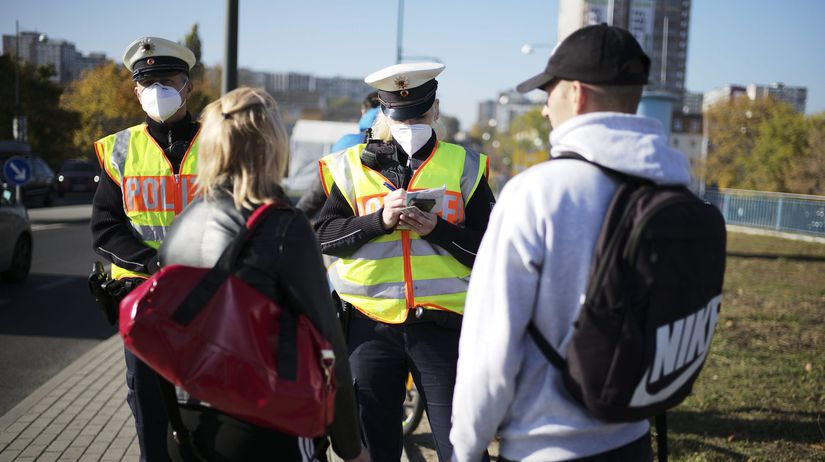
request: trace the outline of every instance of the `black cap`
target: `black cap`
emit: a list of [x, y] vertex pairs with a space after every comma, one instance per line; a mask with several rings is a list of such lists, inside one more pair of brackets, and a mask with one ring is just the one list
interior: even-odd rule
[[556, 79], [580, 82], [599, 85], [647, 85], [651, 61], [633, 35], [625, 29], [604, 24], [586, 26], [574, 32], [559, 44], [552, 53], [544, 71], [516, 86], [517, 91], [524, 93], [542, 87]]
[[401, 121], [418, 118], [430, 109], [436, 99], [437, 80], [432, 79], [420, 86], [406, 90], [396, 91], [390, 91], [378, 90], [378, 97], [383, 113], [392, 119]]

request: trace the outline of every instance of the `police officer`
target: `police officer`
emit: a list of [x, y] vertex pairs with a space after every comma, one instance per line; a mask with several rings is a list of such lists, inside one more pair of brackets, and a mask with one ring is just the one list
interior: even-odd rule
[[[102, 138], [94, 146], [101, 167], [104, 172], [94, 197], [91, 224], [94, 250], [111, 263], [111, 279], [123, 281], [140, 282], [159, 269], [157, 250], [173, 220], [194, 197], [199, 125], [188, 112], [186, 103], [194, 88], [188, 74], [196, 62], [194, 54], [187, 48], [171, 41], [155, 37], [144, 37], [132, 42], [125, 51], [123, 61], [135, 82], [134, 93], [146, 114], [145, 122]], [[167, 420], [156, 373], [126, 349], [128, 401], [134, 417], [141, 453], [141, 461], [168, 460], [166, 445]]]
[[[452, 449], [448, 438], [456, 368], [458, 339], [470, 271], [494, 201], [487, 179], [487, 156], [440, 140], [433, 129], [439, 116], [436, 76], [445, 68], [440, 62], [391, 65], [368, 76], [364, 81], [377, 89], [382, 111], [373, 128], [374, 139], [321, 159], [319, 172], [328, 195], [315, 226], [324, 253], [340, 258], [329, 269], [330, 282], [349, 309], [348, 346], [366, 445], [373, 461], [399, 460], [402, 452], [402, 418], [406, 379], [410, 371], [424, 401], [440, 462], [449, 459]], [[406, 196], [411, 191], [445, 187], [440, 210], [426, 211], [433, 203], [411, 208]]]

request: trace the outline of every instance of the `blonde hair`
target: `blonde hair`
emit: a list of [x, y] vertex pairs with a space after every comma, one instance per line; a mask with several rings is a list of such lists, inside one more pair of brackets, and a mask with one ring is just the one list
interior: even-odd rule
[[228, 93], [205, 107], [201, 119], [202, 123], [198, 161], [198, 190], [208, 200], [222, 190], [229, 192], [233, 197], [236, 208], [252, 208], [256, 205], [271, 202], [279, 195], [281, 181], [288, 157], [288, 139], [275, 100], [262, 89], [242, 87]]
[[[379, 111], [372, 126], [372, 139], [376, 139], [387, 142], [392, 140], [392, 136], [389, 119], [382, 111]], [[443, 140], [446, 135], [446, 126], [442, 123], [440, 119], [435, 119], [430, 125], [439, 140]]]

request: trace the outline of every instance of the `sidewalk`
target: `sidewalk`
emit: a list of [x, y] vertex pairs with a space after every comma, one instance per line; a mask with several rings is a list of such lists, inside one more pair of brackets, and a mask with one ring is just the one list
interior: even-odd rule
[[125, 369], [121, 339], [116, 334], [79, 358], [0, 418], [0, 462], [11, 461], [134, 461], [138, 459], [139, 451], [132, 417], [126, 400]]
[[[23, 461], [47, 462], [52, 461], [138, 461], [139, 450], [132, 416], [126, 400], [125, 366], [122, 343], [119, 335], [114, 335], [86, 353], [60, 372], [0, 418], [0, 462]], [[428, 425], [425, 418], [412, 438], [406, 444], [402, 462], [428, 462], [437, 460], [430, 438]]]

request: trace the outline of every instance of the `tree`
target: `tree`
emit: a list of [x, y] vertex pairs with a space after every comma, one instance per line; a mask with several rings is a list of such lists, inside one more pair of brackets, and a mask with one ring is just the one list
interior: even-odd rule
[[794, 163], [807, 157], [807, 129], [804, 116], [793, 109], [791, 105], [784, 103], [777, 103], [757, 128], [757, 139], [748, 163], [746, 167], [749, 173], [744, 180], [742, 186], [748, 189], [754, 189], [784, 192], [793, 192], [789, 186]]
[[825, 195], [825, 112], [808, 117], [806, 121], [806, 153], [793, 161], [788, 183], [788, 190], [804, 194]]
[[809, 168], [807, 162], [812, 161], [810, 132], [817, 126], [787, 104], [770, 98], [755, 101], [742, 97], [728, 103], [719, 104], [710, 108], [705, 115], [708, 124], [709, 150], [706, 165], [706, 182], [722, 187], [784, 192], [807, 192], [811, 187], [816, 188], [813, 181], [801, 168]]
[[204, 67], [201, 61], [202, 54], [201, 49], [201, 42], [198, 31], [198, 23], [194, 23], [189, 33], [185, 35], [183, 44], [192, 51], [196, 59], [196, 63], [190, 71], [190, 76], [194, 79], [199, 79], [203, 77], [204, 71]]
[[73, 140], [75, 148], [90, 157], [94, 154], [93, 143], [100, 138], [141, 122], [145, 117], [134, 92], [134, 84], [128, 71], [123, 67], [113, 62], [82, 73], [82, 77], [69, 85], [61, 101], [62, 106], [80, 114], [82, 124], [74, 134]]
[[458, 118], [452, 116], [441, 114], [439, 120], [444, 129], [444, 141], [449, 142], [454, 142], [455, 136], [460, 130], [460, 122]]
[[[53, 67], [37, 67], [26, 64], [19, 64], [20, 112], [27, 118], [27, 141], [34, 151], [39, 153], [51, 165], [56, 166], [64, 159], [72, 155], [72, 133], [79, 127], [80, 118], [77, 113], [63, 109], [58, 105], [63, 89], [49, 79], [55, 74]], [[0, 60], [0, 139], [13, 139], [12, 121], [15, 114], [15, 67], [14, 58], [9, 55], [1, 55]]]
[[[207, 72], [205, 67], [201, 60], [202, 56], [202, 44], [198, 30], [198, 24], [194, 23], [189, 33], [185, 35], [183, 44], [192, 51], [196, 59], [196, 63], [190, 71], [190, 78], [194, 87], [187, 103], [189, 111], [197, 117], [202, 111], [206, 105], [215, 100], [220, 96], [220, 90], [219, 85], [215, 85], [211, 73]], [[216, 82], [220, 82], [219, 77]], [[216, 75], [220, 76], [220, 72]]]

